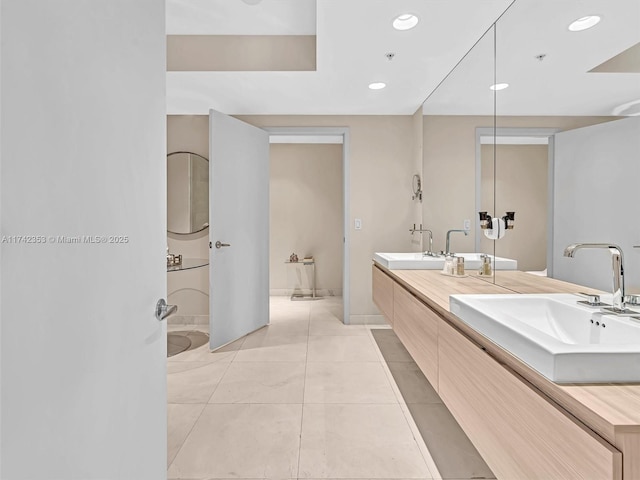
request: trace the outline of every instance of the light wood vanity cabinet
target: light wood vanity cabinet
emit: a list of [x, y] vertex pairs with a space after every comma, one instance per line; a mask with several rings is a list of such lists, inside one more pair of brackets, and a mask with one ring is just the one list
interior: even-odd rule
[[397, 335], [434, 388], [438, 390], [438, 325], [439, 317], [404, 288], [394, 282], [393, 287], [394, 310], [393, 329]]
[[395, 281], [374, 265], [372, 273], [372, 286], [373, 300], [383, 314], [386, 320], [389, 324], [393, 325], [394, 307], [393, 294]]
[[622, 479], [622, 454], [612, 447], [538, 393], [451, 326], [442, 320], [439, 326], [439, 395], [499, 479]]
[[[435, 274], [420, 274], [404, 272], [388, 273], [374, 266], [373, 273], [374, 300], [391, 323], [395, 332], [498, 478], [505, 480], [559, 480], [572, 479], [595, 480], [640, 480], [640, 423], [621, 432], [629, 438], [601, 433], [581, 417], [585, 412], [576, 406], [578, 414], [557, 403], [547, 394], [513, 370], [512, 357], [504, 364], [501, 356], [494, 356], [495, 346], [479, 334], [471, 334], [448, 309], [448, 293], [503, 293], [485, 283], [473, 284], [472, 279], [446, 284]], [[479, 342], [491, 351], [491, 356]]]

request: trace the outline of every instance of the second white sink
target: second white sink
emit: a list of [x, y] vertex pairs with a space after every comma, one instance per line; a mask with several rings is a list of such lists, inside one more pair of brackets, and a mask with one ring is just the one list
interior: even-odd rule
[[[425, 256], [422, 252], [414, 253], [378, 253], [374, 253], [373, 260], [379, 264], [390, 270], [412, 270], [417, 269], [432, 270], [443, 269], [445, 258], [441, 256], [434, 257], [430, 256]], [[517, 270], [517, 261], [515, 260], [489, 255], [492, 262], [492, 267], [496, 270]], [[481, 253], [457, 253], [454, 255], [465, 258], [465, 269], [474, 270], [480, 269], [481, 261]]]

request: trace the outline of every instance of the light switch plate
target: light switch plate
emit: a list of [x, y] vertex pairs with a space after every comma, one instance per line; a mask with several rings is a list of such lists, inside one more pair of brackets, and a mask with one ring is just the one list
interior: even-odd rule
[[354, 219], [354, 226], [355, 230], [361, 230], [362, 228], [362, 220], [358, 218]]
[[465, 219], [464, 222], [464, 230], [469, 231], [471, 228], [471, 223], [469, 219]]

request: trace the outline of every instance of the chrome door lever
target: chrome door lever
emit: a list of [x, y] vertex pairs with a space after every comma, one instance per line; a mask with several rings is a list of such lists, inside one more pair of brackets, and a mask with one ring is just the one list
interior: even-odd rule
[[216, 241], [215, 246], [218, 250], [219, 249], [222, 247], [226, 247], [230, 246], [230, 244], [219, 242], [221, 241]]
[[156, 305], [155, 315], [158, 321], [161, 321], [165, 319], [169, 316], [174, 313], [178, 310], [178, 305], [168, 305], [164, 299], [159, 299]]

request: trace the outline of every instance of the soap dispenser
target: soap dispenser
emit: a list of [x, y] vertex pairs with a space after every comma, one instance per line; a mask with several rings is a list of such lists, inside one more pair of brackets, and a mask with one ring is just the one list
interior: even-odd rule
[[482, 253], [481, 258], [481, 263], [479, 271], [479, 275], [486, 276], [491, 276], [491, 260], [488, 255]]
[[451, 263], [449, 267], [448, 274], [451, 275], [456, 275], [457, 273], [457, 267], [459, 258], [452, 254], [451, 259]]
[[457, 257], [456, 270], [455, 274], [459, 276], [463, 276], [465, 275], [464, 258], [465, 257]]
[[446, 255], [444, 263], [442, 273], [447, 275], [451, 275], [453, 272], [453, 259], [450, 255]]

